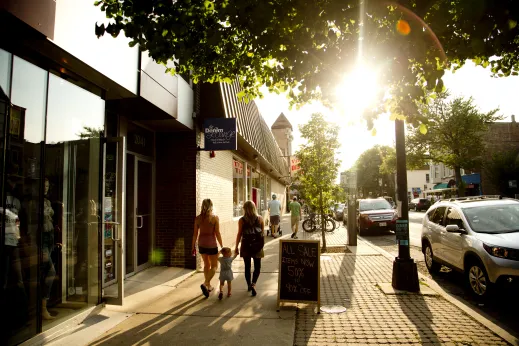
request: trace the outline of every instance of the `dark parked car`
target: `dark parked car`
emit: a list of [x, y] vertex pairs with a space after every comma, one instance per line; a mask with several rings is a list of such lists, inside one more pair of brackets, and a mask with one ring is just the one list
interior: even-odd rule
[[357, 201], [357, 221], [358, 231], [360, 235], [370, 230], [385, 229], [396, 230], [396, 222], [398, 218], [398, 213], [394, 210], [389, 202], [383, 198], [379, 198], [377, 199], [362, 199]]
[[412, 199], [409, 203], [409, 210], [413, 209], [416, 211], [428, 210], [431, 205], [431, 204], [430, 200], [423, 198], [415, 198], [417, 199]]
[[335, 220], [339, 221], [343, 220], [345, 204], [341, 203], [337, 203], [336, 205], [335, 203], [334, 209], [333, 216]]

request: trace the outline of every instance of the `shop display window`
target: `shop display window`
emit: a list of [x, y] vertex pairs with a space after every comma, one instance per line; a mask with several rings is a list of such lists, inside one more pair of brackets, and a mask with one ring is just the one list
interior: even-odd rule
[[233, 216], [238, 217], [243, 215], [243, 205], [245, 201], [245, 189], [244, 166], [244, 162], [234, 159], [233, 160]]

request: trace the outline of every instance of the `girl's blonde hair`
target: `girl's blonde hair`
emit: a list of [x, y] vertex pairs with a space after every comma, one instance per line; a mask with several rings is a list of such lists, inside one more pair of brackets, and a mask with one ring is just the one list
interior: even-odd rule
[[244, 212], [244, 219], [250, 224], [254, 224], [258, 218], [256, 206], [254, 202], [249, 200], [245, 202], [243, 206]]
[[204, 199], [202, 203], [201, 212], [200, 214], [202, 218], [206, 218], [207, 217], [212, 213], [213, 209], [213, 204], [211, 200], [209, 199]]

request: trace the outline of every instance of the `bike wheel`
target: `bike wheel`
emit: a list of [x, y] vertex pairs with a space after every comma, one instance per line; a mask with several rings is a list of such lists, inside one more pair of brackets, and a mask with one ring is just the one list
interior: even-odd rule
[[326, 227], [325, 231], [328, 232], [333, 232], [335, 230], [336, 226], [336, 224], [334, 220], [330, 218], [327, 218], [326, 221]]
[[316, 226], [314, 220], [312, 219], [308, 219], [304, 221], [302, 225], [303, 230], [307, 232], [313, 232], [316, 230]]

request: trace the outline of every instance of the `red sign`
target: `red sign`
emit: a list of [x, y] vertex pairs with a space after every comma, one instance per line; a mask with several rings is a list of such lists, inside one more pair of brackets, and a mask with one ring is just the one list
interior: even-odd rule
[[290, 169], [291, 173], [295, 173], [299, 171], [301, 169], [300, 166], [300, 161], [297, 157], [293, 156], [292, 156], [290, 160]]
[[243, 163], [235, 160], [233, 160], [233, 164], [234, 168], [236, 174], [242, 175], [243, 173]]

